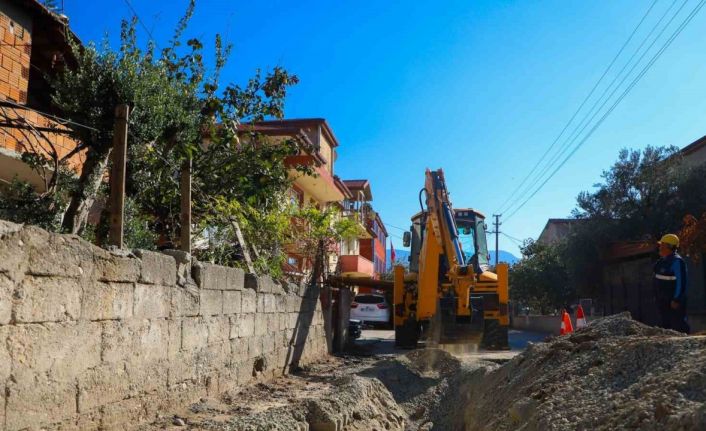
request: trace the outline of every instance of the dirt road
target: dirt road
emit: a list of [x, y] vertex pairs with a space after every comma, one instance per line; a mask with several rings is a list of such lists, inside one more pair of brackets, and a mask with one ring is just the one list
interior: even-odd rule
[[[439, 348], [448, 352], [458, 357], [464, 357], [473, 358], [481, 360], [494, 360], [498, 361], [511, 359], [518, 354], [525, 350], [529, 343], [533, 343], [540, 342], [547, 338], [549, 334], [526, 331], [514, 330], [509, 330], [509, 337], [510, 351], [487, 351], [479, 349], [477, 344], [440, 345]], [[368, 329], [363, 331], [361, 338], [356, 341], [356, 345], [364, 352], [377, 355], [402, 355], [408, 352], [408, 350], [400, 349], [396, 349], [394, 345], [394, 330], [389, 330]]]

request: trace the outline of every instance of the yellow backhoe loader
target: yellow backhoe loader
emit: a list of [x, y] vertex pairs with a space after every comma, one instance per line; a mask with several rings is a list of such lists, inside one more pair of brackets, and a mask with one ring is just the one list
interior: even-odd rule
[[412, 348], [422, 339], [431, 344], [470, 343], [480, 335], [480, 346], [489, 349], [507, 349], [509, 320], [508, 309], [508, 264], [497, 264], [494, 272], [489, 271], [489, 257], [486, 240], [486, 227], [483, 214], [470, 208], [454, 209], [449, 198], [442, 169], [431, 171], [427, 168], [424, 188], [420, 190], [419, 199], [421, 211], [412, 217], [411, 230], [404, 233], [404, 245], [411, 247], [409, 273], [400, 264], [394, 268], [394, 288], [393, 292], [395, 339], [396, 346]]

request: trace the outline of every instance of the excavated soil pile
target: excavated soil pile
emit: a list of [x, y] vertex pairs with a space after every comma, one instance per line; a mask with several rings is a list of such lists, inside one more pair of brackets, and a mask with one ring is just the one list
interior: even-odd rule
[[626, 429], [659, 430], [706, 429], [706, 337], [687, 337], [675, 332], [646, 326], [631, 319], [629, 313], [622, 313], [593, 322], [590, 326], [571, 335], [558, 337], [546, 343], [531, 345], [527, 350], [484, 378], [482, 384], [472, 386], [464, 420], [466, 430], [538, 430], [581, 429], [600, 430]]
[[288, 404], [234, 416], [226, 421], [206, 421], [201, 424], [205, 429], [249, 431], [270, 430], [286, 431], [295, 430], [340, 430], [344, 429], [352, 431], [383, 430], [403, 430], [403, 414], [379, 381], [353, 376], [345, 376], [332, 381], [330, 387], [322, 391], [313, 391], [298, 399], [288, 398]]
[[247, 387], [224, 395], [218, 398], [206, 398], [175, 414], [166, 416], [144, 429], [236, 431], [298, 431], [337, 430], [358, 431], [380, 430], [401, 431], [405, 429], [405, 415], [382, 383], [378, 380], [361, 377], [354, 373], [373, 363], [364, 360], [333, 358], [307, 367], [297, 373]]

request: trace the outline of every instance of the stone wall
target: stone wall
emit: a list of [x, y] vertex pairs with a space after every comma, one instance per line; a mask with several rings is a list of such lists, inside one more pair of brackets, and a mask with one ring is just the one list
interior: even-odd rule
[[205, 397], [219, 394], [258, 379], [266, 379], [287, 372], [290, 366], [310, 362], [326, 355], [328, 350], [318, 289], [275, 284], [271, 279], [256, 277], [237, 269], [192, 261], [182, 252], [108, 252], [71, 235], [50, 234], [40, 229], [0, 221], [0, 429], [8, 431], [26, 429], [125, 429], [153, 419], [159, 411], [167, 411]]

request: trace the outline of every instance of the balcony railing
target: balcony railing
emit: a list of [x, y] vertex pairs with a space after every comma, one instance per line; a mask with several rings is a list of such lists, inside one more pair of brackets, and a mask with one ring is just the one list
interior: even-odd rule
[[342, 276], [361, 277], [372, 277], [374, 274], [374, 267], [373, 262], [359, 255], [342, 255], [339, 259]]
[[370, 230], [370, 212], [365, 210], [359, 209], [343, 209], [342, 216], [353, 220], [360, 225], [361, 229], [361, 234], [358, 238], [364, 239], [368, 239], [373, 237]]

